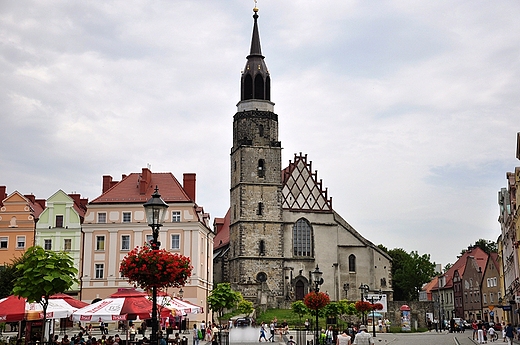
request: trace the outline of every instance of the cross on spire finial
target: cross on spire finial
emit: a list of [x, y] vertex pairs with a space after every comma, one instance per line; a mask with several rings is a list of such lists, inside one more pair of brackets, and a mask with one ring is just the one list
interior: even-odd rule
[[253, 10], [256, 14], [258, 11], [257, 4], [257, 0], [254, 0], [255, 6]]

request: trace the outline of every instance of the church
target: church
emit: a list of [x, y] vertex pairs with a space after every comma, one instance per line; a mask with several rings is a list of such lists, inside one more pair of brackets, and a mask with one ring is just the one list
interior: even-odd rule
[[214, 219], [215, 238], [214, 243], [214, 283], [229, 282], [234, 290], [240, 291], [245, 299], [265, 308], [288, 308], [293, 301], [300, 300], [315, 287], [311, 272], [318, 268], [322, 273], [323, 283], [319, 290], [327, 293], [333, 301], [344, 299], [357, 300], [361, 298], [360, 285], [368, 285], [370, 293], [380, 292], [392, 301], [391, 268], [391, 257], [358, 232], [333, 209], [332, 201], [307, 156], [299, 153], [282, 169], [282, 146], [278, 134], [278, 118], [271, 100], [271, 77], [261, 50], [258, 20], [258, 8], [254, 7], [254, 20], [250, 51], [241, 77], [240, 100], [237, 105], [237, 111], [233, 118], [233, 144], [231, 150], [230, 207], [225, 217]]

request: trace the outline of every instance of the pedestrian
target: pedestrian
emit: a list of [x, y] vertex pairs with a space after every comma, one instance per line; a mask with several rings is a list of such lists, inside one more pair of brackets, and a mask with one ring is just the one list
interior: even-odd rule
[[269, 337], [268, 341], [274, 342], [275, 332], [275, 325], [274, 320], [272, 320], [270, 326], [270, 339]]
[[336, 345], [351, 345], [351, 338], [349, 334], [348, 336], [348, 329], [345, 329], [341, 334], [337, 336], [336, 341]]
[[370, 333], [367, 333], [367, 329], [365, 325], [361, 325], [359, 328], [359, 333], [355, 336], [354, 341], [352, 344], [357, 345], [374, 345], [374, 341]]
[[484, 339], [484, 326], [482, 322], [483, 321], [479, 321], [477, 325], [477, 336], [478, 340], [477, 340], [479, 344], [483, 344], [485, 340]]
[[207, 341], [211, 341], [212, 339], [212, 330], [210, 326], [208, 325], [206, 328], [205, 340]]
[[472, 325], [473, 335], [472, 333], [472, 338], [474, 341], [476, 337], [477, 339], [478, 325], [476, 321], [477, 320], [473, 320]]
[[307, 320], [306, 318], [304, 325], [305, 323], [305, 328], [308, 333], [309, 331], [310, 323], [308, 318]]
[[295, 341], [294, 342], [293, 337], [292, 334], [289, 338], [289, 341], [288, 339], [287, 345], [297, 345]]
[[196, 323], [195, 325], [194, 323], [192, 332], [193, 340], [193, 345], [199, 345], [199, 335], [197, 327]]
[[493, 327], [489, 327], [488, 332], [489, 338], [491, 342], [494, 342], [495, 338], [494, 339], [495, 331]]
[[326, 343], [327, 345], [331, 345], [333, 340], [333, 332], [332, 325], [331, 327], [330, 325], [325, 334], [326, 336]]
[[513, 340], [515, 335], [515, 331], [511, 323], [508, 323], [505, 331], [505, 335], [508, 343], [508, 345], [512, 345], [513, 344]]
[[268, 339], [266, 338], [265, 331], [266, 333], [265, 324], [263, 321], [260, 328], [260, 333], [259, 342], [261, 342], [263, 338], [267, 343]]

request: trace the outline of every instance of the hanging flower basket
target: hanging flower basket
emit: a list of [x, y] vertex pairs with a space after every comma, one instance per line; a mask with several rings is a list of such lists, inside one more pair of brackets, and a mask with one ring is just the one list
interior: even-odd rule
[[192, 268], [189, 258], [178, 254], [174, 254], [163, 249], [158, 250], [154, 250], [146, 246], [135, 248], [125, 256], [120, 265], [120, 271], [124, 277], [126, 277], [130, 283], [134, 283], [147, 291], [153, 287], [159, 288], [176, 287], [180, 287], [184, 286], [191, 275]]
[[309, 292], [304, 298], [304, 303], [307, 307], [308, 308], [313, 310], [317, 310], [321, 309], [330, 303], [330, 299], [328, 295], [322, 292]]
[[382, 310], [384, 308], [383, 304], [379, 303], [374, 303], [376, 304], [372, 304], [372, 310]]
[[359, 312], [364, 313], [373, 310], [372, 305], [370, 302], [364, 301], [357, 301], [355, 304], [355, 309]]

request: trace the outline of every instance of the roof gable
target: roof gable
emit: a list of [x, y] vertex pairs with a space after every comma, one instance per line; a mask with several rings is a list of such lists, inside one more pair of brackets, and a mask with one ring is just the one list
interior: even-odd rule
[[282, 171], [282, 208], [286, 209], [302, 211], [327, 212], [332, 214], [332, 199], [327, 196], [328, 191], [323, 189], [322, 180], [317, 180], [317, 171], [312, 172], [312, 162], [307, 162], [307, 155], [303, 156], [300, 152], [300, 155], [294, 155], [294, 162], [289, 161], [289, 166]]

